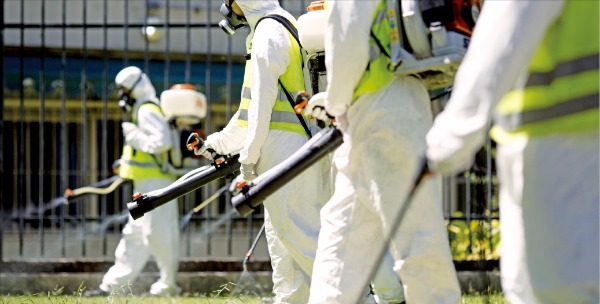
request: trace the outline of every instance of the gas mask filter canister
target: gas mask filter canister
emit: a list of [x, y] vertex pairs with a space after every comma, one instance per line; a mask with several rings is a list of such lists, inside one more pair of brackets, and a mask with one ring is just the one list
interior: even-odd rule
[[234, 34], [237, 29], [244, 27], [248, 24], [245, 18], [236, 14], [231, 8], [231, 7], [223, 3], [220, 8], [220, 12], [226, 19], [219, 21], [219, 26], [230, 36]]
[[120, 87], [118, 91], [119, 99], [118, 105], [122, 108], [122, 110], [126, 112], [130, 112], [135, 104], [136, 103], [136, 99], [131, 96], [132, 93], [136, 86], [138, 85], [142, 78], [142, 74], [140, 74], [135, 81], [132, 86], [131, 89], [127, 89], [124, 87]]
[[132, 109], [136, 101], [137, 100], [129, 95], [130, 94], [125, 93], [123, 89], [120, 89], [118, 93], [119, 95], [120, 100], [119, 100], [118, 104], [122, 109], [123, 111], [130, 112]]

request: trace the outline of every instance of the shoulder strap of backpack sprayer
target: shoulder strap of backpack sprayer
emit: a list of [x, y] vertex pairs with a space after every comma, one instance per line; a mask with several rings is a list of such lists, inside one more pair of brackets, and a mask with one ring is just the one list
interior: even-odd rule
[[[280, 23], [287, 29], [297, 42], [302, 51], [302, 45], [301, 45], [296, 27], [286, 18], [280, 15], [268, 15], [259, 19], [256, 24], [255, 29], [261, 21], [268, 18], [278, 21]], [[279, 84], [283, 90], [293, 110], [295, 104], [294, 99], [287, 89], [284, 86], [280, 79], [277, 80]], [[300, 114], [296, 114], [301, 124], [310, 139], [312, 135], [302, 115]], [[247, 54], [245, 59], [250, 60], [250, 54]], [[302, 63], [304, 66], [304, 57]]]

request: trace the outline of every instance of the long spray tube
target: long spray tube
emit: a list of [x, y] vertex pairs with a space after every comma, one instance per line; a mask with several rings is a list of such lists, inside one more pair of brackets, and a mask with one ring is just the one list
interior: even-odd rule
[[343, 140], [341, 132], [337, 128], [331, 127], [319, 132], [301, 148], [287, 159], [281, 163], [262, 174], [254, 180], [247, 183], [240, 193], [232, 198], [231, 202], [241, 216], [245, 217], [250, 214], [270, 195], [279, 189], [330, 152], [334, 150], [342, 144]]
[[[410, 190], [394, 219], [391, 229], [384, 242], [382, 247], [378, 253], [377, 251], [377, 258], [370, 273], [371, 274], [365, 278], [372, 278], [374, 277], [378, 267], [381, 263], [389, 246], [389, 244], [395, 235], [405, 216], [411, 202], [414, 196], [424, 179], [432, 174], [428, 167], [426, 157], [420, 157], [418, 166], [419, 170], [414, 179]], [[361, 303], [363, 295], [361, 294], [355, 303]], [[368, 280], [364, 287], [368, 288], [371, 280]]]
[[265, 224], [263, 223], [256, 237], [246, 255], [243, 261], [243, 270], [246, 271], [247, 269], [247, 265], [250, 260], [251, 256], [252, 257], [254, 250], [258, 243], [265, 230]]
[[66, 189], [64, 195], [68, 202], [84, 196], [95, 194], [99, 194], [103, 195], [108, 194], [112, 192], [118, 187], [122, 184], [131, 181], [123, 178], [118, 175], [115, 175], [111, 177], [91, 184], [86, 186], [74, 189]]
[[133, 219], [137, 219], [141, 217], [146, 213], [168, 202], [195, 190], [213, 181], [223, 177], [233, 177], [236, 171], [239, 171], [240, 165], [238, 159], [240, 155], [237, 154], [232, 156], [216, 158], [220, 161], [214, 163], [205, 169], [190, 175], [185, 178], [181, 178], [169, 186], [143, 194], [139, 193], [134, 194], [134, 200], [126, 205]]
[[[214, 160], [212, 164], [207, 166], [202, 167], [189, 172], [167, 187], [144, 194], [138, 193], [133, 194], [134, 201], [130, 202], [127, 206], [133, 218], [136, 219], [159, 206], [197, 189], [218, 178], [232, 176], [240, 168], [239, 155], [225, 156], [216, 154], [214, 150], [208, 149], [209, 152], [213, 153]], [[197, 150], [204, 145], [203, 139], [196, 133], [191, 133], [186, 142], [186, 146], [189, 151]], [[214, 198], [205, 201], [191, 211], [195, 213], [214, 200]]]

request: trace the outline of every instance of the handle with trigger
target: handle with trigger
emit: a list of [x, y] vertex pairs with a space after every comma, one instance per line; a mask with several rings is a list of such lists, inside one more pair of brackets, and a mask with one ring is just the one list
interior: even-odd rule
[[196, 133], [195, 132], [190, 134], [186, 142], [186, 146], [188, 150], [189, 151], [193, 151], [196, 147], [200, 148], [199, 147], [203, 146], [204, 142], [200, 136]]
[[294, 110], [296, 114], [302, 114], [302, 112], [308, 103], [309, 101], [309, 97], [305, 91], [300, 91], [296, 93], [296, 94]]
[[[310, 96], [304, 91], [300, 91], [295, 94], [295, 97], [296, 95], [294, 110], [296, 114], [302, 114], [302, 113], [304, 109], [308, 104], [310, 99]], [[319, 120], [318, 119], [317, 124], [320, 128], [325, 128], [327, 124], [323, 121]], [[336, 119], [328, 114], [327, 113], [328, 119], [329, 117], [333, 123]]]
[[[186, 148], [190, 151], [198, 150], [199, 149], [204, 145], [204, 140], [197, 134], [199, 133], [191, 133], [188, 138], [186, 142]], [[206, 151], [207, 151], [212, 155], [208, 158], [214, 160], [215, 163], [218, 164], [222, 163], [224, 160], [224, 155], [221, 155], [217, 153], [214, 149], [210, 148], [206, 149]]]

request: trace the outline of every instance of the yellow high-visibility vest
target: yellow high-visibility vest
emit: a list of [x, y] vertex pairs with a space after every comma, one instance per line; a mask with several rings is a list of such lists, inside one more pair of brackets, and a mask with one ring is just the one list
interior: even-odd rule
[[391, 47], [391, 39], [400, 39], [392, 35], [388, 14], [395, 14], [394, 10], [388, 10], [386, 6], [386, 0], [381, 0], [374, 13], [369, 44], [369, 63], [359, 82], [354, 91], [353, 100], [356, 100], [361, 94], [376, 92], [388, 84], [395, 76], [393, 72], [389, 70]]
[[[278, 94], [271, 116], [270, 129], [286, 131], [306, 135], [306, 131], [300, 123], [299, 119], [292, 107], [284, 91], [278, 83]], [[302, 56], [300, 48], [297, 42], [292, 35], [288, 31], [288, 39], [290, 40], [291, 46], [289, 53], [290, 62], [284, 74], [281, 75], [279, 79], [288, 92], [296, 92], [305, 90], [304, 81], [304, 76], [302, 68]], [[236, 122], [236, 126], [244, 127], [248, 127], [248, 109], [252, 98], [251, 93], [251, 63], [248, 59], [245, 66], [245, 72], [241, 95], [241, 101], [239, 109], [239, 116]], [[251, 51], [251, 45], [247, 51], [249, 55]], [[296, 25], [292, 20], [289, 21]]]
[[[120, 161], [119, 175], [123, 178], [135, 180], [154, 178], [160, 178], [168, 176], [161, 171], [161, 163], [165, 158], [165, 154], [160, 158], [148, 153], [136, 150], [130, 145], [124, 145], [122, 155]], [[137, 112], [143, 107], [144, 107], [163, 116], [161, 109], [157, 104], [150, 102], [141, 105], [133, 115], [132, 123], [137, 124]]]
[[497, 106], [494, 126], [491, 131], [492, 136], [498, 143], [505, 143], [517, 138], [542, 136], [551, 134], [581, 132], [598, 129], [599, 125], [599, 36], [598, 1], [566, 1], [561, 15], [548, 30], [528, 67], [529, 77], [524, 87], [509, 92]]

